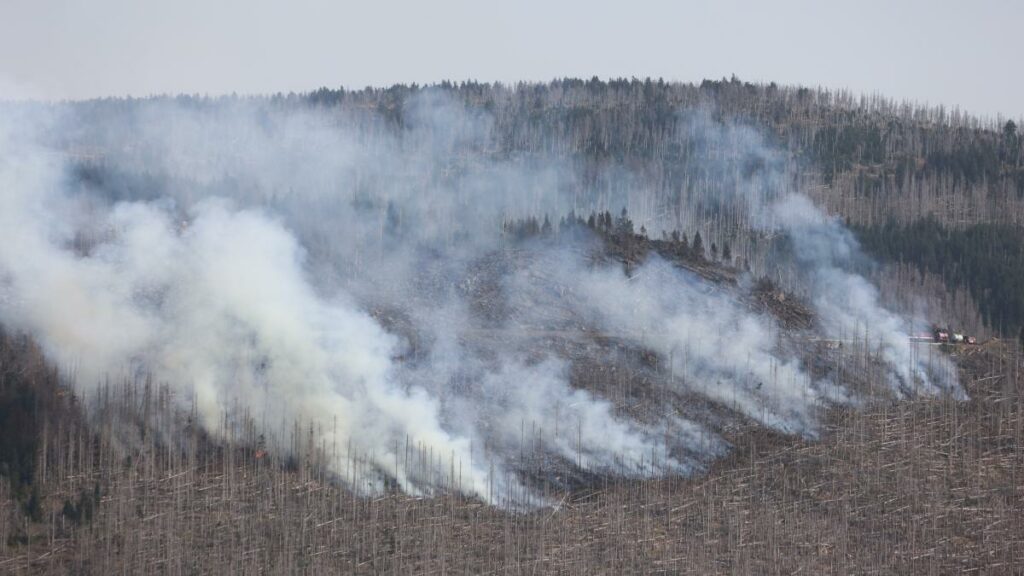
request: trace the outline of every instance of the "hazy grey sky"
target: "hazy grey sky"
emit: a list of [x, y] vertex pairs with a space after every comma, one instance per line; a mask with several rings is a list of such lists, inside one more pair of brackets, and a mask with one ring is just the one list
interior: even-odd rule
[[476, 79], [484, 81], [545, 80], [565, 76], [649, 76], [689, 82], [735, 74], [745, 80], [832, 87], [953, 106], [981, 115], [1024, 116], [1024, 0], [928, 1], [763, 1], [625, 2], [533, 0], [498, 2], [445, 0], [356, 2], [308, 0], [274, 2], [267, 0], [0, 0], [0, 97], [79, 98], [127, 94], [307, 91], [321, 86], [356, 88], [400, 82]]

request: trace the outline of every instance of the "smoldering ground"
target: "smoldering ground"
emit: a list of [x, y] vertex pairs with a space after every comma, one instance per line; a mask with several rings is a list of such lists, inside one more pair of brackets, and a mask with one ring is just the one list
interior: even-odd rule
[[[369, 464], [352, 470], [350, 457], [333, 462], [336, 473], [359, 490], [379, 490], [389, 478], [411, 494], [431, 494], [442, 486], [507, 504], [508, 494], [529, 494], [521, 460], [528, 427], [534, 448], [566, 466], [625, 476], [691, 473], [727, 448], [718, 420], [668, 404], [636, 415], [570, 377], [575, 358], [543, 343], [550, 336], [586, 340], [587, 334], [606, 333], [663, 357], [674, 377], [662, 386], [729, 407], [729, 413], [790, 434], [815, 436], [821, 410], [856, 397], [842, 382], [811, 375], [773, 317], [752, 311], [740, 298], [747, 282], [727, 291], [655, 257], [631, 272], [587, 257], [594, 239], [516, 244], [501, 233], [503, 222], [516, 218], [641, 206], [646, 229], [655, 235], [685, 221], [693, 226], [711, 211], [729, 213], [746, 258], [757, 257], [755, 243], [740, 241], [771, 231], [791, 238], [793, 268], [811, 283], [821, 330], [843, 333], [874, 326], [897, 392], [960, 391], [955, 382], [935, 381], [932, 369], [909, 356], [904, 319], [880, 305], [874, 288], [855, 271], [856, 242], [788, 184], [783, 160], [751, 129], [717, 123], [706, 113], [690, 114], [678, 136], [681, 147], [701, 160], [697, 187], [714, 194], [659, 197], [628, 166], [606, 165], [595, 189], [573, 158], [556, 153], [509, 154], [494, 143], [494, 117], [430, 89], [404, 101], [399, 124], [374, 111], [288, 106], [256, 98], [181, 103], [166, 98], [115, 104], [22, 105], [5, 108], [0, 138], [0, 321], [34, 336], [54, 363], [72, 370], [85, 391], [107, 378], [154, 378], [175, 388], [212, 432], [227, 412], [241, 407], [269, 432], [316, 421], [317, 444], [345, 446]], [[428, 465], [409, 465], [409, 444], [430, 452]]]

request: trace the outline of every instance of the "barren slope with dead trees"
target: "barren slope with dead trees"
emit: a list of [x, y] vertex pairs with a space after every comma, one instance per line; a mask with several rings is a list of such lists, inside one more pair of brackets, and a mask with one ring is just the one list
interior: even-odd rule
[[[217, 442], [187, 424], [190, 415], [175, 413], [167, 390], [148, 384], [111, 384], [96, 397], [73, 403], [74, 396], [49, 384], [51, 376], [27, 343], [7, 337], [4, 352], [29, 346], [3, 365], [5, 382], [18, 376], [37, 386], [32, 402], [76, 410], [83, 402], [97, 413], [92, 425], [77, 417], [45, 424], [39, 432], [33, 488], [40, 500], [29, 506], [11, 496], [12, 483], [5, 479], [0, 515], [0, 565], [6, 573], [231, 573], [280, 572], [433, 573], [550, 572], [574, 574], [611, 573], [864, 573], [1013, 573], [1024, 556], [1024, 492], [1021, 487], [1024, 400], [1020, 392], [1021, 355], [1001, 341], [955, 352], [971, 401], [941, 398], [878, 402], [829, 414], [821, 441], [801, 440], [742, 425], [728, 433], [735, 450], [700, 476], [638, 481], [596, 476], [574, 489], [549, 488], [546, 494], [558, 505], [520, 512], [506, 511], [455, 493], [420, 499], [392, 491], [367, 498], [340, 487], [323, 465], [301, 422], [289, 434], [298, 456], [260, 455], [260, 436], [255, 430]], [[182, 419], [189, 433], [168, 443], [148, 422]], [[137, 440], [128, 446], [111, 431], [118, 426], [132, 426]], [[863, 362], [864, 348], [850, 348], [847, 363]], [[533, 458], [527, 437], [523, 458]]]

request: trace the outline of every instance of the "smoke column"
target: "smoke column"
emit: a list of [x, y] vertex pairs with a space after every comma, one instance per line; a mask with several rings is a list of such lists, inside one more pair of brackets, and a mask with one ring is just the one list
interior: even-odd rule
[[[345, 460], [331, 463], [338, 477], [360, 491], [380, 490], [390, 478], [408, 493], [430, 495], [440, 483], [506, 505], [502, 494], [529, 494], [521, 473], [525, 430], [536, 430], [533, 443], [564, 465], [633, 477], [694, 472], [728, 447], [715, 425], [666, 408], [642, 420], [571, 379], [573, 359], [538, 344], [539, 330], [570, 332], [580, 326], [621, 336], [656, 353], [671, 365], [673, 391], [697, 394], [748, 419], [787, 433], [814, 436], [821, 409], [851, 400], [849, 391], [808, 374], [771, 316], [751, 311], [741, 300], [743, 285], [730, 294], [654, 256], [627, 277], [621, 266], [589, 262], [579, 243], [527, 247], [532, 257], [517, 263], [499, 233], [504, 220], [628, 202], [637, 191], [587, 193], [574, 163], [556, 155], [492, 155], [493, 117], [427, 90], [404, 103], [402, 127], [395, 129], [374, 113], [281, 107], [250, 100], [214, 101], [191, 107], [161, 99], [138, 101], [115, 113], [96, 114], [85, 105], [9, 107], [0, 121], [0, 323], [35, 336], [52, 361], [72, 374], [85, 391], [106, 379], [153, 377], [181, 392], [211, 432], [233, 405], [243, 408], [268, 430], [286, 430], [294, 422], [316, 423], [317, 442], [362, 453], [369, 465], [353, 471]], [[796, 263], [813, 280], [815, 308], [825, 331], [852, 331], [865, 324], [876, 328], [897, 389], [906, 393], [913, 381], [929, 392], [943, 388], [908, 356], [903, 320], [879, 305], [875, 289], [848, 265], [857, 248], [850, 234], [785, 185], [768, 148], [748, 129], [717, 125], [701, 115], [683, 126], [682, 142], [708, 155], [708, 175], [740, 183], [718, 200], [742, 203], [750, 231], [780, 230], [792, 238]], [[737, 178], [733, 159], [752, 157], [768, 168]], [[407, 466], [410, 444], [430, 451], [428, 467]], [[670, 223], [651, 220], [650, 231], [668, 230]], [[636, 182], [623, 166], [605, 168]]]

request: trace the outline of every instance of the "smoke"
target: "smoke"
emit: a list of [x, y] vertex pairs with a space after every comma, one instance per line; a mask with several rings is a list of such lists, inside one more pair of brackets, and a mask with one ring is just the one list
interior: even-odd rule
[[914, 355], [910, 338], [914, 320], [901, 317], [880, 304], [878, 289], [856, 272], [857, 260], [864, 257], [855, 238], [837, 219], [828, 217], [805, 196], [790, 194], [776, 201], [770, 209], [778, 227], [792, 239], [793, 253], [809, 280], [814, 306], [826, 330], [832, 334], [856, 334], [870, 329], [873, 342], [890, 370], [889, 384], [901, 395], [932, 394], [946, 391], [961, 399], [967, 398], [956, 380], [946, 376], [955, 372], [944, 357], [937, 360], [940, 366], [930, 366], [924, 359]]
[[673, 360], [673, 371], [682, 378], [683, 384], [768, 426], [790, 433], [812, 433], [815, 425], [814, 411], [821, 403], [810, 377], [803, 372], [796, 357], [777, 349], [779, 329], [768, 317], [753, 314], [730, 294], [709, 289], [704, 282], [655, 258], [627, 279], [604, 270], [590, 275], [583, 283], [587, 301], [602, 318], [602, 324], [627, 333], [640, 334]]
[[[116, 204], [94, 218], [98, 227], [109, 230], [111, 239], [80, 255], [70, 247], [57, 214], [68, 213], [74, 201], [54, 194], [54, 183], [43, 180], [50, 170], [31, 170], [16, 157], [3, 165], [4, 234], [0, 256], [4, 272], [3, 320], [13, 328], [35, 334], [46, 352], [61, 365], [74, 366], [78, 380], [88, 387], [111, 374], [130, 373], [138, 367], [189, 390], [204, 424], [213, 431], [230, 402], [239, 400], [268, 427], [286, 427], [295, 421], [338, 423], [326, 440], [374, 454], [374, 464], [383, 469], [399, 441], [410, 436], [469, 463], [469, 441], [446, 432], [439, 419], [437, 402], [419, 388], [398, 386], [391, 363], [398, 342], [345, 296], [318, 297], [303, 271], [304, 251], [283, 226], [258, 210], [239, 210], [220, 200], [197, 203], [191, 223], [183, 230], [176, 229], [169, 214], [156, 205], [130, 202]], [[477, 493], [483, 485], [480, 470], [469, 470], [464, 486]], [[396, 481], [415, 493], [418, 480], [398, 471]]]
[[[627, 276], [619, 265], [598, 264], [584, 256], [596, 247], [587, 239], [511, 248], [501, 236], [501, 223], [512, 218], [606, 207], [639, 194], [586, 190], [574, 163], [555, 154], [499, 154], [493, 141], [494, 118], [433, 90], [405, 100], [397, 125], [383, 114], [361, 110], [321, 110], [255, 99], [181, 103], [163, 99], [138, 101], [112, 111], [99, 103], [10, 107], [0, 123], [0, 323], [34, 335], [50, 358], [87, 389], [106, 379], [152, 377], [177, 389], [212, 433], [239, 408], [270, 433], [308, 423], [318, 446], [346, 447], [330, 464], [339, 477], [359, 490], [380, 490], [389, 479], [413, 495], [449, 488], [507, 505], [530, 493], [528, 451], [563, 467], [634, 477], [695, 472], [726, 449], [722, 420], [744, 418], [783, 432], [814, 437], [821, 410], [852, 398], [840, 383], [808, 372], [797, 349], [770, 315], [751, 311], [740, 288], [717, 287], [654, 256]], [[858, 326], [872, 326], [900, 391], [917, 381], [927, 392], [940, 389], [908, 351], [904, 321], [879, 305], [876, 290], [852, 269], [857, 244], [837, 222], [824, 217], [806, 198], [787, 190], [773, 153], [751, 132], [698, 118], [684, 124], [681, 143], [705, 155], [703, 179], [733, 184], [715, 202], [743, 205], [749, 231], [781, 230], [793, 240], [795, 260], [813, 282], [814, 304], [825, 332], [855, 332]], [[692, 394], [737, 416], [687, 412], [676, 401], [634, 410], [573, 376], [595, 354], [592, 334], [603, 334], [657, 354], [666, 369], [651, 375], [650, 390], [677, 398]], [[623, 373], [646, 374], [644, 367], [626, 361]], [[671, 221], [650, 220], [650, 230], [668, 230]], [[761, 155], [756, 170], [736, 168]], [[286, 449], [281, 431], [275, 449]]]
[[[705, 199], [717, 212], [736, 212], [732, 215], [751, 235], [750, 242], [760, 243], [775, 237], [781, 239], [785, 249], [778, 253], [768, 249], [764, 273], [788, 269], [793, 274], [789, 285], [807, 296], [814, 308], [822, 331], [826, 337], [848, 340], [865, 333], [888, 369], [888, 383], [894, 392], [904, 396], [948, 392], [959, 398], [965, 398], [950, 362], [944, 357], [926, 359], [915, 353], [910, 338], [914, 326], [927, 325], [926, 319], [903, 316], [881, 305], [878, 289], [861, 274], [870, 264], [853, 235], [837, 218], [828, 216], [792, 184], [798, 180], [799, 163], [768, 143], [764, 134], [744, 125], [716, 122], [708, 110], [699, 110], [687, 115], [680, 128], [680, 138], [699, 148], [705, 176], [718, 184], [717, 194]], [[829, 396], [845, 394], [834, 388]]]

